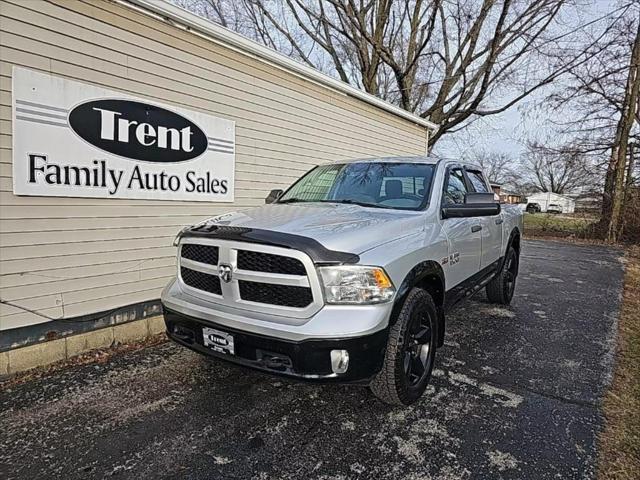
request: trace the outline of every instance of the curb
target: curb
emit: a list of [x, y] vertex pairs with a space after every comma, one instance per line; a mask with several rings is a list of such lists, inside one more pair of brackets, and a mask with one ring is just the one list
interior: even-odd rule
[[115, 325], [92, 331], [49, 341], [42, 343], [18, 348], [0, 353], [0, 375], [8, 375], [47, 365], [63, 360], [69, 359], [85, 352], [96, 349], [109, 347], [115, 343], [127, 343], [147, 338], [165, 331], [163, 315], [152, 317]]

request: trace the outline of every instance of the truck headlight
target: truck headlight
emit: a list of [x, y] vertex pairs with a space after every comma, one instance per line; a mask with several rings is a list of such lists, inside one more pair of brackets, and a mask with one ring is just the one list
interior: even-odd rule
[[387, 302], [393, 298], [395, 291], [393, 284], [383, 269], [379, 267], [342, 265], [338, 266], [319, 267], [318, 270], [323, 284], [326, 302], [332, 304], [373, 304]]

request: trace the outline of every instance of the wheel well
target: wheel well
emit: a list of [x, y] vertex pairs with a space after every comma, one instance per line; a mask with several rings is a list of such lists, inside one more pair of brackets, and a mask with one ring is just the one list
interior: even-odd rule
[[435, 273], [428, 274], [418, 282], [414, 285], [429, 292], [433, 299], [438, 311], [438, 319], [437, 344], [439, 348], [444, 344], [445, 324], [444, 307], [445, 287], [442, 278]]
[[444, 286], [440, 277], [434, 273], [427, 275], [418, 282], [415, 286], [419, 288], [423, 289], [429, 292], [433, 299], [435, 304], [439, 307], [443, 306], [444, 302]]
[[514, 229], [513, 237], [510, 245], [513, 247], [516, 252], [516, 253], [519, 257], [521, 249], [521, 239], [519, 231], [516, 229], [515, 231]]

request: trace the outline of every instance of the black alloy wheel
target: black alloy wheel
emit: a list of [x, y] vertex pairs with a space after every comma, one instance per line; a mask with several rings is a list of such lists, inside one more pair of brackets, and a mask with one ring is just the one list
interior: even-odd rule
[[519, 261], [518, 254], [512, 246], [508, 248], [501, 270], [495, 276], [486, 286], [487, 299], [492, 303], [507, 305], [510, 304], [514, 294], [519, 265]]
[[432, 297], [428, 291], [418, 288], [413, 288], [407, 295], [396, 317], [391, 319], [391, 325], [382, 369], [371, 382], [370, 387], [377, 398], [386, 403], [394, 405], [409, 405], [420, 399], [428, 384], [435, 359], [436, 350], [438, 317], [437, 309]]
[[414, 387], [421, 382], [426, 372], [430, 370], [430, 364], [433, 360], [431, 353], [432, 330], [427, 316], [427, 312], [414, 309], [411, 314], [410, 325], [405, 348], [404, 368], [407, 382], [410, 387]]
[[505, 271], [506, 295], [509, 301], [512, 299], [515, 289], [518, 268], [517, 259], [515, 252], [511, 251], [510, 254], [506, 261], [505, 267]]

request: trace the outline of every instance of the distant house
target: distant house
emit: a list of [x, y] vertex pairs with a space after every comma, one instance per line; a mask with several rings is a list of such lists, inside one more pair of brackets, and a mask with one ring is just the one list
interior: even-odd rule
[[523, 203], [524, 200], [522, 195], [503, 189], [501, 184], [492, 183], [491, 186], [492, 189], [495, 194], [499, 195], [500, 199], [500, 203], [515, 204]]
[[549, 205], [557, 205], [562, 209], [562, 213], [574, 213], [576, 204], [574, 199], [568, 196], [549, 192], [543, 192], [530, 195], [526, 198], [528, 203], [538, 203], [542, 212], [546, 212]]

